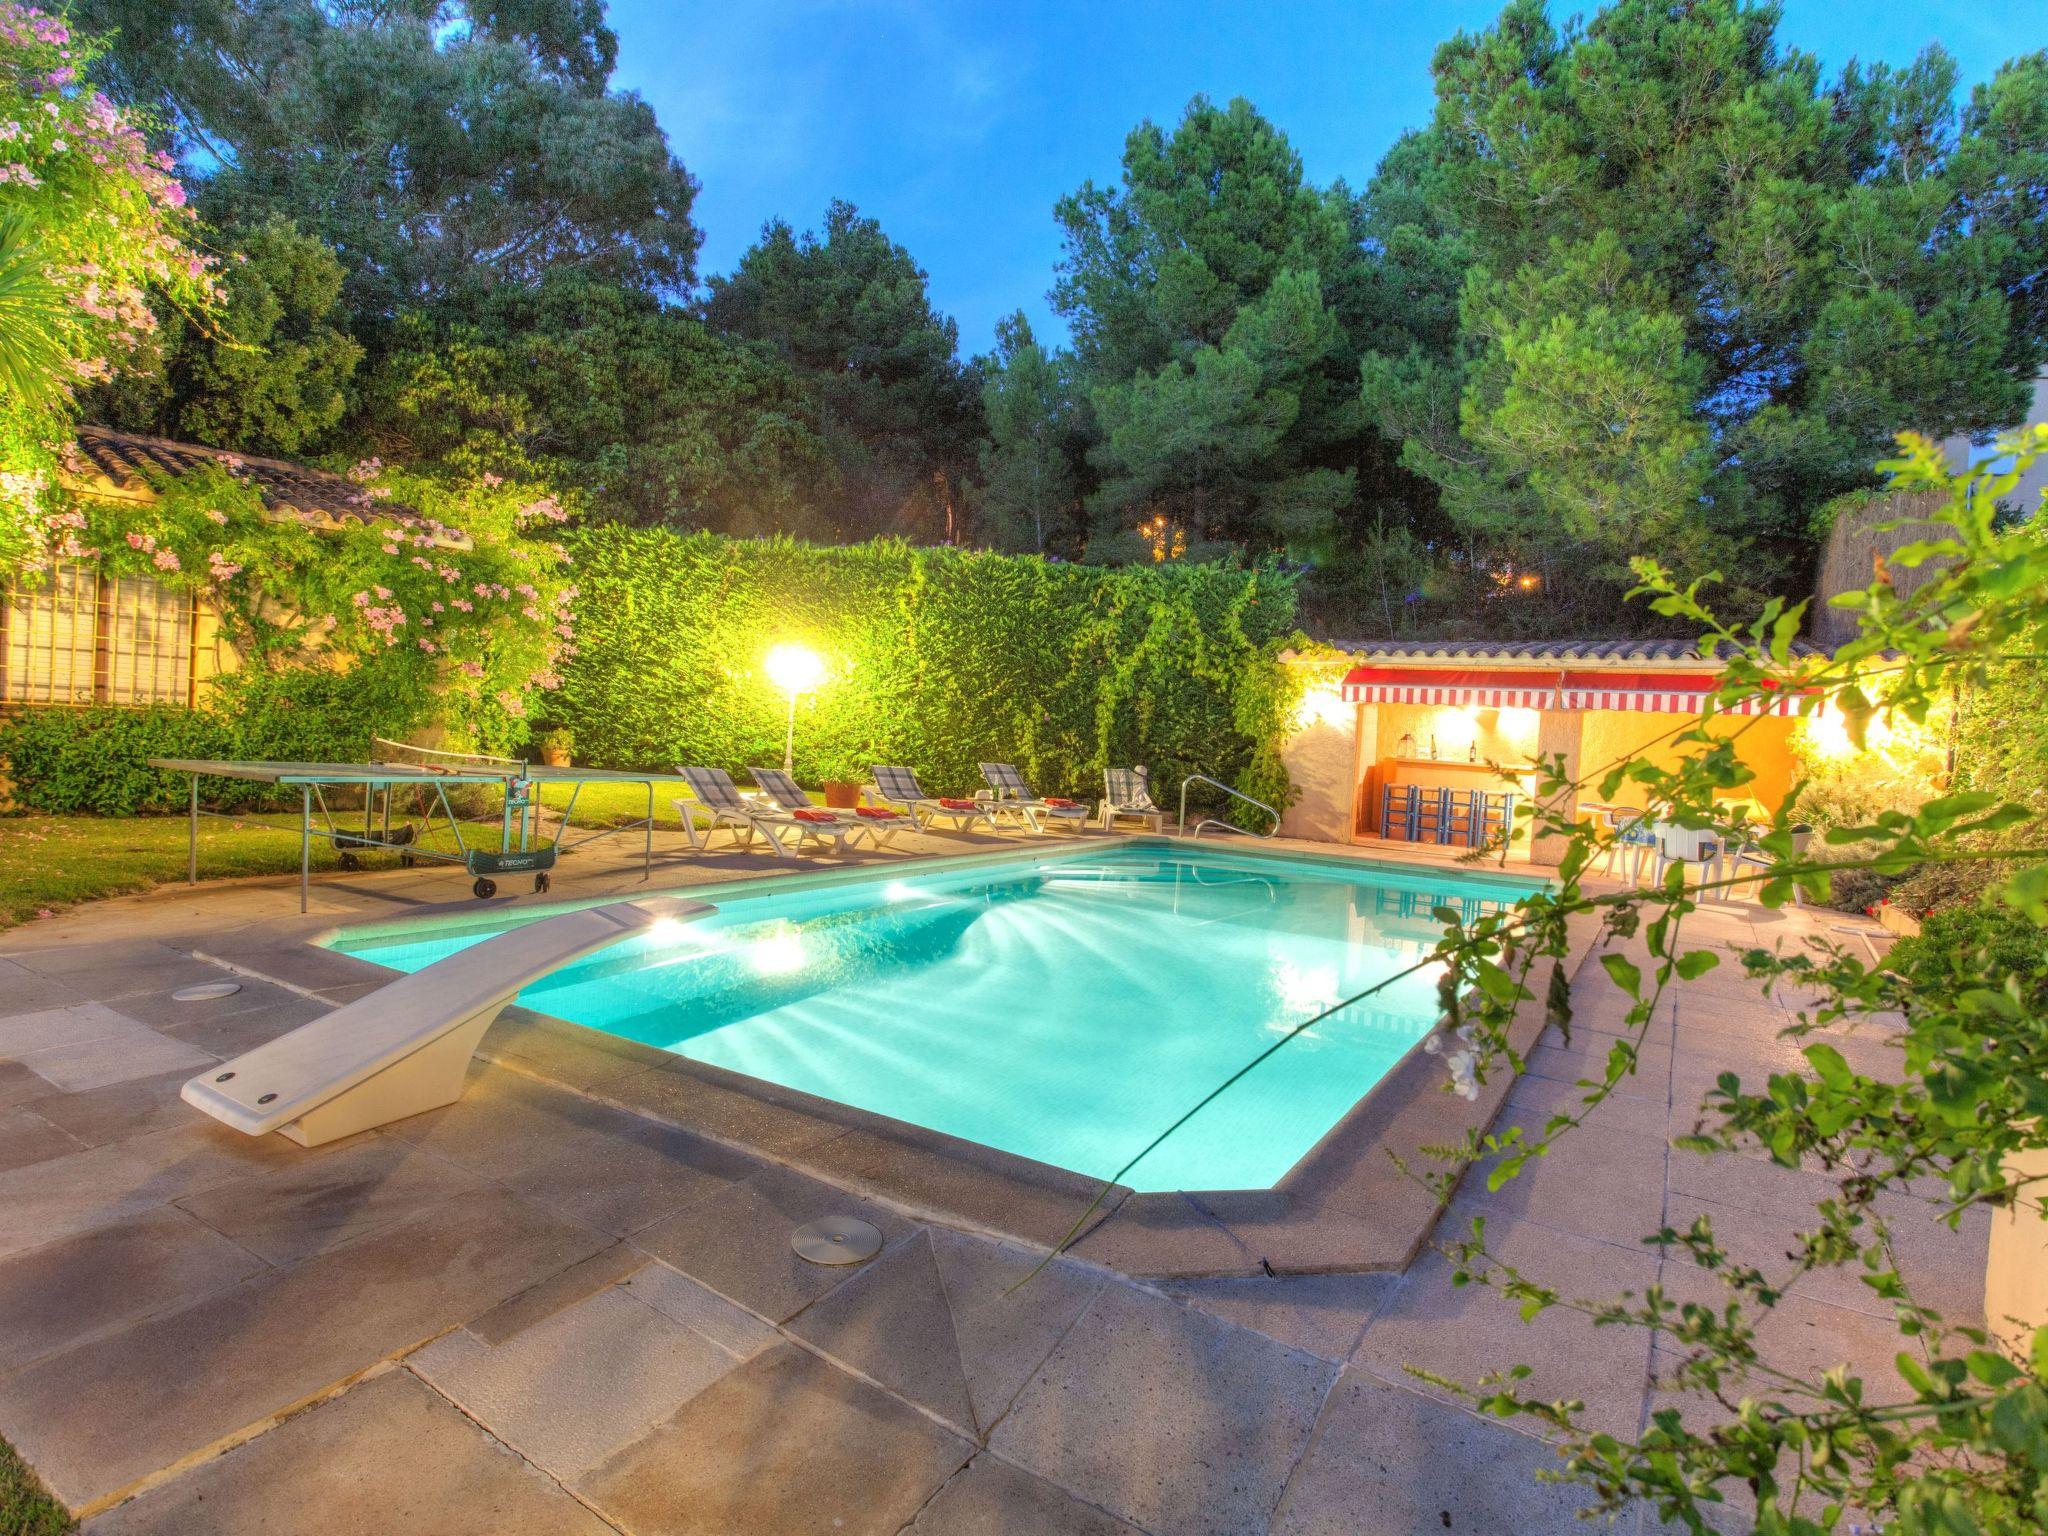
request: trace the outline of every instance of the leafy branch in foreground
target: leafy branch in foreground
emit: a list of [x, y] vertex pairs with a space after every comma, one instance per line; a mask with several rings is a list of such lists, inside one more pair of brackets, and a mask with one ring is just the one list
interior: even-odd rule
[[[1669, 733], [1663, 765], [1637, 754], [1577, 776], [1557, 757], [1542, 766], [1536, 832], [1566, 845], [1554, 885], [1469, 929], [1449, 911], [1437, 951], [1457, 1090], [1495, 1070], [1521, 1070], [1507, 1027], [1548, 961], [1547, 1014], [1569, 1038], [1568, 925], [1597, 924], [1603, 969], [1628, 1002], [1625, 1025], [1575, 1105], [1534, 1132], [1473, 1133], [1446, 1159], [1488, 1158], [1495, 1189], [1544, 1156], [1636, 1071], [1648, 1027], [1669, 989], [1722, 963], [1724, 950], [1686, 944], [1687, 923], [1703, 901], [1750, 882], [1766, 907], [1822, 898], [1841, 873], [1953, 866], [1983, 890], [1880, 963], [1835, 942], [1739, 955], [1748, 977], [1801, 1003], [1786, 1036], [1801, 1042], [1804, 1070], [1775, 1072], [1760, 1086], [1722, 1073], [1679, 1146], [1694, 1153], [1764, 1155], [1782, 1166], [1824, 1169], [1837, 1183], [1774, 1274], [1737, 1260], [1705, 1218], [1645, 1236], [1683, 1283], [1601, 1303], [1567, 1299], [1493, 1257], [1481, 1222], [1451, 1248], [1458, 1282], [1491, 1285], [1531, 1316], [1566, 1307], [1602, 1326], [1656, 1329], [1674, 1359], [1664, 1384], [1720, 1406], [1711, 1424], [1677, 1406], [1659, 1407], [1635, 1442], [1584, 1428], [1579, 1405], [1527, 1396], [1520, 1366], [1459, 1390], [1486, 1413], [1534, 1416], [1562, 1443], [1564, 1477], [1583, 1483], [1607, 1512], [1647, 1501], [1673, 1526], [1700, 1533], [1743, 1490], [1762, 1533], [1815, 1536], [1860, 1510], [1905, 1536], [2048, 1529], [2048, 1329], [1964, 1326], [1917, 1302], [1892, 1249], [1891, 1215], [1920, 1207], [1954, 1224], [1977, 1205], [2048, 1216], [2048, 820], [2041, 807], [1970, 789], [1826, 833], [1825, 849], [1804, 849], [1795, 829], [1798, 788], [1756, 829], [1733, 801], [1752, 780], [1738, 746], [1760, 715], [1719, 734], [1712, 718], [1748, 701], [1793, 699], [1799, 712], [1838, 710], [1856, 742], [1877, 718], [1923, 722], [1946, 695], [2012, 666], [2039, 666], [2039, 618], [2048, 605], [2048, 538], [2037, 524], [2002, 519], [1999, 504], [2048, 450], [2048, 427], [2032, 427], [2001, 442], [2003, 465], [1950, 473], [1936, 445], [1908, 434], [1890, 470], [1897, 489], [1946, 493], [1941, 532], [1897, 550], [1889, 569], [1930, 572], [1908, 593], [1882, 568], [1870, 587], [1834, 599], [1860, 617], [1857, 638], [1828, 658], [1795, 651], [1804, 605], [1774, 603], [1740, 629], [1717, 619], [1697, 582], [1680, 587], [1652, 561], [1636, 561], [1640, 595], [1659, 615], [1691, 624], [1725, 671], [1707, 716]], [[1763, 1325], [1793, 1284], [1824, 1269], [1851, 1273], [1889, 1310], [1900, 1339], [1899, 1386], [1773, 1360]], [[1580, 789], [1611, 801], [1626, 789], [1668, 823], [1758, 850], [1765, 863], [1721, 882], [1688, 881], [1681, 863], [1653, 888], [1616, 890], [1587, 880], [1618, 834], [1568, 813]], [[1868, 1073], [1823, 1037], [1876, 1030], [1898, 1051], [1894, 1070]]]

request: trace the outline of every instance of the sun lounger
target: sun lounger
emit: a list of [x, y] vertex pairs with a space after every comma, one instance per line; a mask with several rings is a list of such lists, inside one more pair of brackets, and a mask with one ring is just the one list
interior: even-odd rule
[[1105, 770], [1106, 795], [1100, 811], [1100, 824], [1106, 830], [1111, 829], [1117, 819], [1139, 818], [1151, 832], [1163, 831], [1166, 813], [1154, 803], [1149, 792], [1149, 770], [1142, 766], [1124, 769], [1110, 768]]
[[1046, 798], [1036, 795], [1014, 765], [1001, 763], [982, 763], [980, 767], [991, 793], [992, 815], [997, 818], [1010, 817], [1020, 820], [1034, 832], [1043, 833], [1054, 823], [1077, 829], [1084, 827], [1089, 817], [1088, 807], [1078, 801], [1058, 797]]
[[461, 1094], [468, 1065], [486, 1029], [523, 988], [584, 956], [647, 932], [663, 921], [689, 921], [717, 910], [705, 904], [664, 897], [585, 908], [527, 923], [472, 945], [189, 1080], [182, 1089], [183, 1101], [250, 1136], [276, 1131], [304, 1146], [313, 1146], [454, 1102]]
[[934, 821], [947, 818], [953, 822], [956, 830], [966, 830], [977, 825], [994, 825], [989, 805], [981, 801], [928, 796], [920, 787], [912, 770], [902, 766], [875, 766], [873, 783], [865, 787], [871, 800], [879, 800], [885, 807], [906, 811], [920, 829], [928, 826]]
[[802, 816], [827, 814], [865, 834], [878, 847], [887, 847], [899, 832], [913, 825], [910, 814], [881, 807], [842, 809], [815, 806], [789, 773], [779, 769], [750, 767], [748, 771], [762, 791], [781, 809]]
[[[793, 857], [806, 838], [831, 843], [836, 851], [843, 851], [862, 829], [856, 825], [843, 822], [834, 814], [815, 809], [809, 814], [748, 800], [724, 769], [685, 765], [677, 769], [696, 797], [695, 803], [678, 799], [674, 803], [693, 848], [707, 848], [711, 833], [723, 827], [733, 831], [741, 847], [750, 847], [755, 834], [761, 834], [778, 857]], [[693, 812], [699, 808], [711, 813], [711, 827], [700, 830], [695, 826]]]

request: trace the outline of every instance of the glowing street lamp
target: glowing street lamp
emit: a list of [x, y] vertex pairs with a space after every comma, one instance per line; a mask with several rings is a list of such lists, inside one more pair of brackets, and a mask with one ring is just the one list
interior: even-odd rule
[[788, 718], [783, 769], [787, 773], [793, 773], [793, 742], [795, 709], [798, 696], [815, 690], [825, 674], [822, 659], [803, 645], [782, 644], [773, 647], [764, 660], [769, 678], [788, 697]]

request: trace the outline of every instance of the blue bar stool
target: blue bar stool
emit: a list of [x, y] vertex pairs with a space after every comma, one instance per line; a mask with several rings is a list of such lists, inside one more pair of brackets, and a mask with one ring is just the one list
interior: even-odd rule
[[1481, 842], [1484, 807], [1488, 798], [1484, 791], [1451, 789], [1446, 791], [1446, 827], [1443, 841], [1475, 848]]
[[1407, 840], [1416, 840], [1416, 789], [1412, 786], [1390, 784], [1384, 787], [1380, 826], [1382, 835], [1390, 839], [1398, 837]]
[[1440, 787], [1416, 787], [1412, 792], [1415, 796], [1412, 840], [1444, 843], [1448, 841], [1449, 820], [1447, 798], [1449, 792]]

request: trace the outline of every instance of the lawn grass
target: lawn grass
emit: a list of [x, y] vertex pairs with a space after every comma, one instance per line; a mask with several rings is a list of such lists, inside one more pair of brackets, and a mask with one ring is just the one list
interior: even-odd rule
[[0, 1440], [0, 1536], [61, 1536], [74, 1530], [75, 1524], [63, 1507], [48, 1495], [31, 1469], [4, 1440]]
[[[141, 891], [186, 877], [188, 822], [183, 815], [126, 817], [20, 815], [0, 818], [0, 929], [82, 902]], [[300, 852], [297, 814], [251, 814], [232, 822], [202, 817], [199, 829], [199, 866], [202, 879], [293, 873], [298, 869]], [[576, 806], [576, 828], [621, 824], [645, 814], [646, 793], [640, 785], [600, 783], [586, 786]], [[338, 855], [326, 842], [314, 841], [312, 865], [316, 871], [338, 868]], [[666, 790], [656, 796], [657, 825], [674, 829], [679, 824]], [[567, 800], [567, 786], [555, 785], [542, 787], [543, 805], [559, 808]], [[397, 855], [371, 853], [360, 856], [366, 869], [396, 867]], [[422, 846], [445, 848], [453, 845], [442, 827]], [[349, 816], [337, 812], [337, 822], [346, 829]]]

